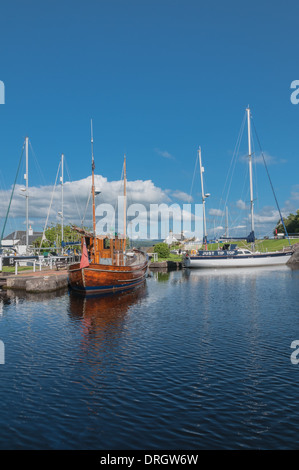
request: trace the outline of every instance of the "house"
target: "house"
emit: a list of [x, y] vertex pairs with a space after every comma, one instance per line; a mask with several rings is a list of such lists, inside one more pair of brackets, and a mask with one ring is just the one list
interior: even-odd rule
[[169, 245], [174, 244], [172, 243], [182, 242], [185, 238], [182, 231], [180, 234], [173, 234], [173, 232], [171, 231], [169, 231], [169, 234], [163, 242], [168, 244]]
[[[26, 231], [20, 231], [16, 231], [11, 233], [5, 237], [2, 241], [2, 248], [11, 248], [15, 249], [18, 254], [21, 255], [26, 253]], [[30, 247], [35, 240], [43, 235], [43, 232], [34, 232], [30, 225], [28, 233], [28, 243]]]

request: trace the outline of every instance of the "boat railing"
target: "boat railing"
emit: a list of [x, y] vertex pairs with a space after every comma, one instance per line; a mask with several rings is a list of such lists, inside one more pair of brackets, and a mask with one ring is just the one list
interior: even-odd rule
[[103, 257], [99, 256], [97, 263], [104, 265], [111, 266], [132, 266], [137, 264], [141, 264], [145, 261], [145, 257], [144, 253], [136, 251], [130, 251], [132, 252], [124, 253], [125, 252], [119, 250], [115, 250], [112, 257], [106, 257], [108, 256]]
[[113, 263], [111, 264], [127, 266], [133, 266], [131, 265], [142, 263], [144, 257], [143, 253], [139, 252], [130, 252], [125, 254], [122, 252], [114, 252]]
[[135, 252], [134, 254], [129, 256], [128, 254], [126, 257], [126, 264], [128, 265], [141, 264], [144, 260], [145, 255], [143, 253], [139, 252]]

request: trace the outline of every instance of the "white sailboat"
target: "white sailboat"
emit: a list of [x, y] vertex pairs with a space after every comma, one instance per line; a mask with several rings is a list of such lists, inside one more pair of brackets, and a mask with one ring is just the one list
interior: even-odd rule
[[[255, 239], [254, 230], [254, 204], [253, 193], [252, 170], [251, 132], [251, 123], [250, 108], [245, 109], [247, 113], [248, 135], [249, 179], [250, 179], [250, 206], [251, 232], [247, 238], [247, 242], [252, 244], [252, 250], [238, 248], [236, 244], [224, 244], [223, 249], [211, 250], [199, 250], [196, 254], [186, 255], [183, 262], [185, 267], [190, 268], [222, 268], [245, 267], [273, 266], [278, 265], [285, 265], [294, 253], [290, 246], [286, 251], [268, 252], [262, 252], [254, 251], [254, 243]], [[206, 197], [203, 190], [203, 175], [201, 157], [201, 152], [199, 160], [201, 176], [203, 208], [203, 217], [204, 225], [203, 229], [204, 237], [204, 241], [206, 241], [206, 229], [205, 206], [204, 202]]]

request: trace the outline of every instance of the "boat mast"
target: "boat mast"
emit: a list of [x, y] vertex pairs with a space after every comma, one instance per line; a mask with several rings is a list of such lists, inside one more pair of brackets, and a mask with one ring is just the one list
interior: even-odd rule
[[228, 236], [228, 209], [226, 205], [225, 209], [226, 217], [225, 233], [225, 237], [228, 238], [229, 234]]
[[95, 209], [95, 194], [94, 175], [95, 165], [94, 161], [93, 146], [93, 134], [92, 119], [91, 122], [91, 141], [92, 161], [92, 199], [93, 219], [93, 230], [94, 238], [96, 235], [96, 228]]
[[204, 193], [203, 178], [204, 168], [202, 165], [201, 153], [201, 149], [199, 146], [198, 154], [200, 167], [201, 185], [202, 194], [203, 212], [203, 243], [206, 243], [207, 241], [206, 218], [205, 209], [205, 199], [210, 195]]
[[29, 185], [28, 179], [29, 181], [28, 174], [28, 137], [26, 137], [25, 140], [26, 161], [26, 175], [25, 173], [24, 178], [26, 181], [26, 188], [25, 192], [26, 204], [26, 252], [28, 252], [29, 242], [29, 202], [28, 183]]
[[247, 113], [248, 131], [248, 144], [249, 164], [249, 168], [250, 188], [250, 197], [251, 217], [251, 232], [254, 232], [254, 211], [253, 192], [252, 171], [252, 161], [251, 140], [251, 131], [250, 110], [249, 105], [247, 109], [246, 108]]
[[126, 246], [126, 155], [124, 155], [124, 240], [123, 249], [125, 252]]
[[[64, 215], [63, 211], [64, 199], [63, 189], [64, 181], [64, 154], [62, 154], [61, 159], [61, 200], [61, 217], [62, 221], [61, 226], [61, 243], [63, 242], [64, 236]], [[62, 253], [63, 251], [63, 246], [62, 248]]]

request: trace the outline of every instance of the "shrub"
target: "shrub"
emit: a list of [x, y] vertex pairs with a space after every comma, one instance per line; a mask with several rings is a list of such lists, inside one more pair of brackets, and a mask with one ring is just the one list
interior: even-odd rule
[[168, 244], [164, 243], [157, 243], [154, 248], [154, 252], [158, 253], [158, 256], [161, 258], [166, 258], [169, 256], [170, 252], [170, 250]]

